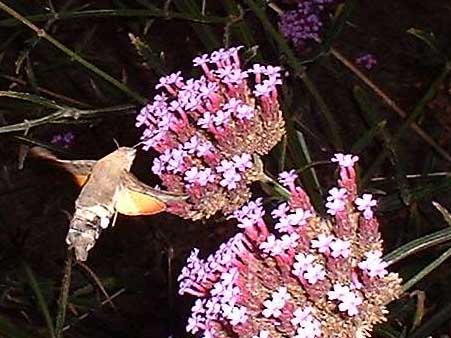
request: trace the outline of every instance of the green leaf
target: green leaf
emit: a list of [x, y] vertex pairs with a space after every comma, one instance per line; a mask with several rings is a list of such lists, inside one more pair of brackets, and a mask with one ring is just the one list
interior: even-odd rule
[[145, 104], [147, 100], [139, 94], [131, 89], [120, 81], [100, 69], [96, 66], [85, 59], [78, 54], [61, 43], [50, 35], [44, 30], [40, 29], [19, 13], [4, 3], [0, 1], [0, 9], [4, 11], [29, 28], [37, 35], [51, 44], [65, 54], [72, 60], [77, 62], [104, 80], [109, 83], [140, 104]]
[[329, 109], [324, 99], [318, 90], [315, 84], [305, 72], [305, 68], [293, 51], [284, 37], [278, 31], [268, 17], [265, 11], [265, 5], [261, 1], [245, 0], [245, 2], [260, 21], [265, 31], [276, 43], [280, 53], [285, 54], [288, 65], [294, 70], [293, 75], [299, 78], [304, 84], [317, 103], [322, 115], [328, 127], [329, 136], [333, 143], [336, 149], [342, 149], [343, 144], [335, 118], [331, 111]]
[[[448, 177], [440, 179], [437, 179], [432, 182], [423, 182], [409, 191], [409, 194], [414, 201], [419, 202], [423, 201], [428, 203], [431, 199], [435, 198], [441, 194], [447, 194], [451, 189], [451, 181]], [[385, 212], [397, 210], [405, 205], [398, 195], [399, 194], [394, 194], [382, 198], [380, 205], [380, 210]]]
[[327, 31], [324, 36], [321, 48], [323, 53], [328, 51], [331, 47], [333, 43], [338, 37], [342, 31], [350, 17], [357, 4], [357, 0], [347, 0], [343, 5], [339, 7], [339, 10], [336, 17], [333, 21], [332, 25]]
[[384, 260], [388, 262], [389, 266], [399, 261], [419, 252], [432, 247], [451, 241], [451, 227], [449, 227], [419, 238], [407, 243], [396, 249], [384, 256]]
[[303, 156], [305, 158], [307, 165], [305, 166], [311, 166], [311, 168], [307, 170], [311, 171], [310, 172], [315, 186], [315, 190], [316, 190], [322, 195], [323, 193], [322, 188], [319, 182], [318, 177], [314, 168], [312, 165], [313, 162], [311, 157], [310, 152], [305, 140], [303, 133], [297, 130], [296, 131], [296, 135], [299, 142], [299, 144], [302, 150]]
[[[233, 31], [236, 35], [239, 40], [244, 46], [249, 47], [254, 46], [256, 43], [254, 37], [250, 28], [250, 26], [245, 19], [240, 17], [244, 15], [242, 8], [235, 0], [229, 0], [227, 1], [223, 1], [222, 4], [228, 12], [229, 17], [234, 18], [234, 20], [240, 20], [229, 24], [233, 26], [234, 30]], [[229, 31], [231, 28], [229, 26]], [[259, 59], [255, 61], [260, 61]]]
[[63, 327], [65, 322], [67, 305], [68, 303], [71, 280], [72, 268], [73, 254], [72, 250], [67, 250], [67, 254], [64, 272], [61, 287], [60, 295], [58, 301], [58, 309], [55, 324], [55, 338], [63, 338]]
[[[390, 160], [395, 170], [395, 179], [401, 195], [402, 200], [405, 205], [410, 205], [412, 198], [409, 185], [404, 172], [403, 163], [399, 158], [400, 156], [398, 151], [396, 142], [394, 142], [390, 132], [386, 129], [381, 129], [380, 137], [383, 143], [385, 151], [390, 155]], [[380, 115], [372, 103], [367, 93], [359, 86], [354, 86], [354, 96], [360, 107], [365, 114], [365, 117], [372, 128], [373, 128], [379, 124]], [[367, 174], [364, 179], [361, 180], [360, 184], [364, 186], [369, 177]]]
[[135, 109], [135, 106], [131, 105], [118, 105], [120, 106], [115, 106], [97, 109], [81, 110], [69, 107], [61, 109], [53, 113], [37, 119], [31, 120], [26, 120], [21, 123], [13, 124], [0, 127], [0, 134], [19, 131], [26, 131], [32, 128], [51, 123], [57, 123], [64, 120], [67, 125], [67, 119], [81, 121], [82, 117], [89, 118], [95, 118], [107, 113], [108, 117], [114, 116], [110, 113], [119, 113], [123, 114]]
[[[295, 129], [292, 122], [288, 121], [286, 125], [287, 135], [287, 148], [290, 158], [295, 165], [295, 167], [299, 169], [311, 164], [310, 153], [306, 145], [301, 143], [302, 137], [299, 138], [300, 132]], [[313, 205], [318, 212], [323, 212], [324, 210], [321, 193], [320, 194], [321, 188], [318, 181], [316, 173], [312, 167], [311, 169], [301, 173], [300, 177], [303, 183], [303, 187], [311, 199]]]
[[[427, 90], [420, 100], [419, 100], [411, 114], [406, 118], [401, 126], [397, 130], [393, 137], [392, 142], [397, 143], [409, 128], [411, 124], [421, 117], [428, 102], [434, 98], [440, 86], [445, 78], [447, 77], [451, 70], [451, 60], [448, 60], [444, 65], [441, 71], [432, 82]], [[375, 171], [383, 164], [385, 159], [389, 153], [389, 149], [384, 149], [384, 151], [373, 161], [373, 165], [368, 169], [364, 180], [372, 176]], [[448, 153], [442, 154], [449, 161], [451, 161], [451, 156]]]
[[129, 37], [133, 46], [134, 46], [138, 54], [141, 56], [148, 68], [154, 70], [159, 76], [163, 76], [167, 73], [163, 66], [159, 57], [155, 55], [155, 54], [151, 47], [141, 38], [136, 36], [129, 32]]
[[[203, 43], [207, 50], [211, 51], [220, 47], [221, 43], [212, 29], [212, 28], [204, 24], [190, 23], [191, 27], [193, 28], [197, 35], [199, 39]], [[173, 2], [175, 6], [179, 11], [198, 18], [202, 18], [203, 17], [197, 1], [191, 0], [174, 0]]]
[[351, 153], [353, 153], [357, 154], [361, 153], [372, 143], [376, 136], [380, 134], [382, 130], [386, 128], [387, 124], [387, 120], [383, 120], [372, 126], [372, 128], [367, 131], [352, 145], [351, 149]]
[[24, 328], [22, 323], [20, 326], [13, 323], [5, 317], [4, 318], [1, 314], [0, 317], [0, 336], [6, 338], [29, 338], [33, 337], [35, 338], [39, 337], [36, 332], [32, 332], [29, 330]]
[[450, 226], [451, 226], [451, 215], [449, 211], [438, 203], [438, 202], [433, 201], [432, 203], [437, 210], [441, 213], [446, 223]]
[[442, 53], [439, 50], [437, 40], [435, 36], [432, 32], [427, 32], [421, 29], [417, 29], [412, 27], [407, 30], [408, 35], [409, 34], [410, 34], [415, 37], [426, 43], [435, 53], [440, 54]]
[[424, 268], [413, 277], [409, 280], [403, 284], [403, 290], [406, 291], [413, 287], [416, 284], [424, 278], [430, 273], [438, 267], [450, 257], [451, 257], [451, 248], [447, 250], [441, 255], [431, 263]]
[[[61, 13], [58, 13], [58, 20], [78, 20], [83, 18], [124, 17], [142, 17], [146, 18], [153, 17], [169, 20], [170, 19], [176, 19], [202, 23], [222, 23], [226, 22], [228, 18], [213, 16], [200, 17], [183, 12], [167, 12], [154, 6], [153, 9], [148, 10], [140, 9], [103, 9], [95, 10], [73, 11], [69, 11]], [[42, 22], [54, 17], [54, 14], [38, 14], [24, 17], [31, 22]], [[0, 27], [5, 27], [16, 26], [20, 24], [18, 21], [13, 18], [0, 20]]]
[[0, 97], [8, 97], [17, 99], [29, 102], [35, 103], [42, 106], [55, 109], [63, 109], [64, 107], [65, 106], [60, 105], [54, 101], [40, 96], [28, 93], [23, 92], [9, 91], [0, 91]]
[[35, 295], [39, 309], [41, 312], [44, 318], [50, 337], [54, 338], [55, 336], [54, 326], [47, 303], [44, 297], [44, 295], [38, 283], [34, 274], [28, 264], [23, 263], [23, 267], [26, 275], [28, 279], [28, 282]]

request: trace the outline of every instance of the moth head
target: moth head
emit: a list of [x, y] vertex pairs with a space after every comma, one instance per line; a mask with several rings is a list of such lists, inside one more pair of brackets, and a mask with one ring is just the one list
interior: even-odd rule
[[119, 163], [121, 163], [126, 167], [130, 168], [136, 156], [136, 149], [128, 147], [119, 147], [114, 153], [114, 155]]

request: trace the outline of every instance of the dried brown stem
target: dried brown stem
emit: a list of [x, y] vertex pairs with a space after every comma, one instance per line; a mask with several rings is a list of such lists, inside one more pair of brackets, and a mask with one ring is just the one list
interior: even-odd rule
[[[404, 110], [392, 99], [377, 85], [372, 81], [364, 74], [350, 61], [344, 56], [340, 52], [333, 48], [331, 48], [330, 51], [332, 55], [369, 87], [371, 88], [376, 95], [382, 99], [384, 103], [397, 113], [398, 115], [404, 119], [408, 117], [408, 113]], [[420, 127], [415, 123], [411, 123], [410, 126], [415, 133], [421, 137], [424, 141], [441, 155], [445, 159], [451, 163], [451, 155], [449, 154], [434, 140]]]
[[115, 310], [117, 313], [117, 309], [111, 299], [110, 295], [108, 294], [101, 281], [97, 276], [87, 265], [80, 261], [77, 261], [77, 265], [81, 267], [94, 281], [102, 293], [105, 297], [105, 300], [110, 304], [111, 308]]

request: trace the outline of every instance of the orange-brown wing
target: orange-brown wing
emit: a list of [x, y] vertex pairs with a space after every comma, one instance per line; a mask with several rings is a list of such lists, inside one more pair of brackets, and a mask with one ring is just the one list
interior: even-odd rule
[[121, 189], [117, 196], [115, 208], [119, 213], [130, 216], [137, 215], [149, 215], [163, 212], [166, 208], [166, 202], [185, 200], [188, 196], [168, 192], [150, 187], [137, 179], [134, 175], [127, 171], [124, 171], [121, 177]]
[[72, 174], [73, 179], [78, 186], [81, 187], [85, 185], [89, 178], [89, 175], [74, 174], [73, 176]]
[[75, 181], [79, 186], [83, 186], [88, 180], [93, 168], [98, 161], [92, 160], [62, 160], [58, 159], [55, 155], [48, 150], [44, 148], [40, 147], [34, 147], [30, 149], [30, 156], [40, 158], [50, 162], [56, 166], [61, 168], [72, 174]]
[[166, 207], [165, 203], [161, 201], [157, 198], [153, 196], [123, 188], [117, 197], [115, 208], [119, 213], [130, 216], [147, 215], [151, 215], [159, 213], [164, 211]]

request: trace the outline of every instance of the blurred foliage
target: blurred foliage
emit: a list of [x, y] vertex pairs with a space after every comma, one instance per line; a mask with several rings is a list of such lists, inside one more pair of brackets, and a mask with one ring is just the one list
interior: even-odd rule
[[[287, 123], [287, 138], [264, 160], [267, 172], [273, 175], [285, 168], [298, 168], [304, 186], [319, 211], [322, 197], [333, 182], [327, 160], [337, 151], [352, 152], [360, 156], [361, 190], [375, 193], [380, 201], [378, 210], [388, 254], [387, 258], [406, 281], [406, 296], [392, 305], [388, 322], [380, 326], [374, 335], [380, 337], [449, 337], [451, 333], [450, 253], [451, 233], [449, 219], [451, 181], [450, 177], [451, 89], [450, 1], [343, 1], [326, 24], [323, 42], [311, 45], [303, 51], [295, 51], [278, 31], [277, 20], [286, 3], [257, 0], [204, 1], [196, 0], [150, 1], [99, 0], [31, 1], [0, 1], [0, 209], [0, 337], [182, 337], [190, 300], [177, 297], [176, 277], [188, 252], [195, 246], [211, 251], [235, 231], [228, 223], [190, 223], [169, 215], [133, 219], [120, 217], [114, 230], [105, 232], [86, 266], [74, 263], [67, 256], [64, 238], [78, 188], [64, 174], [23, 156], [31, 145], [45, 146], [65, 158], [99, 158], [115, 149], [115, 141], [122, 145], [137, 144], [139, 132], [134, 127], [134, 112], [154, 93], [153, 86], [162, 74], [180, 69], [188, 75], [192, 72], [191, 61], [194, 56], [223, 46], [244, 45], [246, 62], [280, 64], [287, 74], [282, 90], [283, 110]], [[140, 153], [132, 170], [144, 181], [155, 183], [148, 172], [153, 154]], [[377, 55], [379, 65], [370, 72], [358, 68], [352, 60], [363, 51]], [[68, 131], [76, 135], [74, 144], [67, 150], [51, 143], [52, 135]]]

